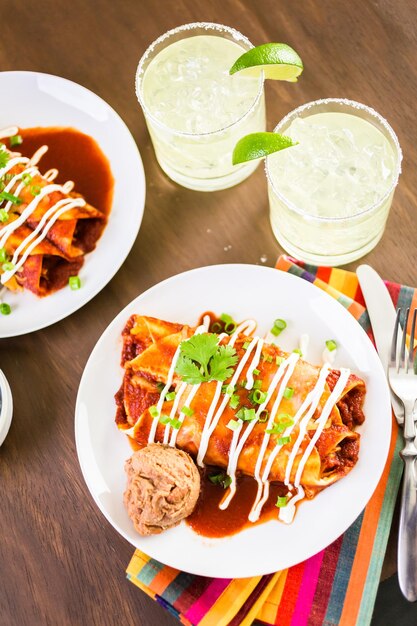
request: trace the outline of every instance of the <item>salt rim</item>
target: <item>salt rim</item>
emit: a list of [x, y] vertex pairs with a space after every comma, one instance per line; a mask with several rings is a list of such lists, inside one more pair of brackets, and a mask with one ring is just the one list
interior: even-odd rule
[[385, 201], [393, 191], [397, 185], [402, 170], [401, 165], [403, 157], [402, 151], [396, 134], [390, 124], [378, 113], [370, 107], [361, 103], [351, 100], [343, 98], [327, 98], [309, 102], [304, 104], [290, 112], [278, 123], [272, 132], [278, 132], [281, 127], [291, 122], [301, 113], [317, 106], [329, 104], [344, 105], [365, 112], [376, 119], [379, 124], [385, 129], [394, 145], [397, 154], [396, 165], [396, 172], [394, 176], [392, 184], [386, 193], [377, 201], [368, 208], [352, 216], [330, 217], [314, 216], [300, 209], [278, 191], [272, 181], [268, 168], [268, 156], [265, 160], [264, 168], [267, 179], [275, 195], [290, 209], [303, 217], [307, 217], [312, 222], [316, 221], [325, 223], [344, 222], [355, 220], [371, 212]]
[[184, 31], [191, 31], [195, 29], [212, 30], [222, 33], [226, 32], [230, 34], [234, 40], [240, 43], [244, 43], [250, 49], [255, 47], [242, 33], [231, 27], [215, 23], [207, 22], [196, 22], [187, 24], [171, 29], [152, 42], [140, 59], [135, 76], [135, 89], [136, 95], [146, 117], [150, 118], [154, 124], [167, 131], [178, 136], [193, 137], [206, 137], [222, 133], [239, 123], [249, 116], [258, 104], [263, 94], [264, 77], [264, 73], [261, 71], [259, 90], [252, 104], [245, 114], [227, 126], [214, 131], [202, 133], [192, 133], [176, 130], [171, 128], [152, 115], [145, 103], [141, 93], [141, 83], [146, 70], [142, 70], [144, 65], [150, 56], [159, 45], [172, 36]]

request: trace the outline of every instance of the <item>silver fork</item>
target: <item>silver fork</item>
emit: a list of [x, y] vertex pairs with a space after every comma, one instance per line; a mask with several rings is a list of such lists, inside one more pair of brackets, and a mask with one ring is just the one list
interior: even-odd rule
[[398, 309], [393, 335], [388, 370], [388, 377], [390, 385], [395, 394], [400, 398], [404, 406], [404, 432], [405, 446], [400, 454], [404, 464], [404, 471], [401, 502], [398, 547], [398, 577], [401, 590], [405, 598], [412, 602], [417, 601], [417, 479], [415, 463], [417, 456], [417, 448], [415, 444], [416, 430], [414, 419], [414, 412], [417, 395], [417, 376], [414, 368], [413, 351], [416, 329], [417, 308], [413, 313], [410, 341], [410, 348], [407, 352], [406, 345], [407, 326], [409, 315], [409, 309], [407, 309], [404, 322], [400, 348], [398, 350], [398, 341], [399, 329], [401, 309]]

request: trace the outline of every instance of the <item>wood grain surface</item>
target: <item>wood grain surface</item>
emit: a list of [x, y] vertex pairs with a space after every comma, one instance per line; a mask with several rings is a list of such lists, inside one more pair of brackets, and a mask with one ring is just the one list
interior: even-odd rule
[[[109, 285], [83, 309], [45, 330], [1, 342], [1, 366], [11, 384], [15, 407], [11, 431], [0, 451], [0, 626], [152, 625], [171, 626], [178, 623], [125, 579], [125, 570], [133, 549], [113, 530], [95, 506], [83, 480], [77, 460], [74, 439], [74, 406], [79, 381], [89, 353], [110, 321], [133, 298], [162, 279], [188, 269], [209, 264], [239, 262], [273, 265], [280, 251], [269, 226], [266, 184], [262, 167], [238, 188], [207, 194], [186, 190], [169, 181], [158, 168], [134, 90], [134, 75], [139, 58], [150, 43], [167, 29], [192, 21], [213, 21], [237, 27], [255, 44], [284, 40], [298, 51], [306, 64], [304, 73], [298, 84], [266, 84], [268, 130], [290, 109], [310, 100], [325, 97], [348, 97], [372, 106], [388, 119], [397, 132], [404, 152], [404, 167], [385, 235], [377, 248], [364, 259], [388, 279], [417, 285], [416, 258], [415, 198], [417, 189], [416, 110], [417, 85], [415, 1], [411, 0], [191, 0], [161, 1], [147, 0], [14, 0], [0, 0], [0, 70], [38, 70], [74, 80], [100, 95], [121, 115], [135, 137], [143, 158], [147, 182], [147, 202], [142, 227], [128, 259]], [[417, 614], [396, 595], [390, 608], [395, 610], [396, 624], [417, 623]], [[383, 575], [392, 575], [395, 565], [395, 544], [392, 540]], [[375, 623], [388, 625], [378, 601]]]

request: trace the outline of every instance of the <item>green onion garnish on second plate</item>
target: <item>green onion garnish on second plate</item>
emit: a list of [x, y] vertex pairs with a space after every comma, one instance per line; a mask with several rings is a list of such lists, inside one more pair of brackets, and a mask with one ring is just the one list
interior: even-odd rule
[[0, 306], [0, 313], [3, 315], [9, 315], [11, 312], [11, 308], [9, 304], [5, 303], [1, 303]]
[[79, 277], [77, 276], [70, 276], [68, 280], [68, 283], [71, 290], [77, 290], [81, 288], [81, 282]]

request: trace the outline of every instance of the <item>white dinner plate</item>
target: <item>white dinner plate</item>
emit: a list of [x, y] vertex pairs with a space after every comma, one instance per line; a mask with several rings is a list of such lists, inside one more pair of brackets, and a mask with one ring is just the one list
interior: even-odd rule
[[[87, 485], [99, 508], [116, 530], [133, 545], [154, 558], [176, 568], [196, 574], [215, 577], [246, 577], [266, 574], [294, 565], [317, 553], [341, 535], [362, 511], [372, 494], [382, 473], [388, 450], [391, 428], [391, 414], [388, 390], [382, 366], [371, 342], [356, 320], [336, 301], [318, 288], [298, 277], [267, 267], [247, 265], [218, 265], [193, 270], [170, 278], [148, 290], [130, 303], [107, 328], [96, 345], [87, 363], [78, 392], [75, 426], [78, 456]], [[136, 533], [123, 505], [123, 494], [126, 482], [123, 464], [132, 452], [126, 436], [118, 430], [114, 422], [116, 408], [113, 396], [120, 386], [123, 374], [120, 362], [122, 344], [121, 332], [129, 316], [134, 313], [153, 316], [176, 322], [195, 324], [202, 313], [209, 310], [219, 314], [226, 311], [239, 321], [249, 318], [258, 320], [257, 334], [267, 333], [276, 317], [287, 320], [288, 327], [280, 336], [280, 346], [291, 351], [296, 347], [301, 333], [309, 333], [310, 344], [306, 358], [313, 363], [320, 363], [325, 341], [333, 338], [339, 346], [335, 366], [346, 366], [365, 379], [367, 387], [365, 406], [366, 421], [359, 429], [361, 433], [361, 447], [358, 463], [348, 475], [319, 494], [315, 499], [302, 503], [291, 526], [272, 520], [223, 539], [209, 539], [198, 535], [184, 522], [177, 527], [155, 536], [143, 537]]]
[[89, 90], [73, 82], [57, 76], [33, 72], [18, 71], [14, 72], [0, 72], [0, 128], [15, 125], [23, 128], [43, 126], [70, 126], [93, 137], [109, 160], [115, 182], [113, 202], [107, 225], [93, 252], [86, 255], [85, 262], [79, 274], [83, 287], [76, 291], [64, 288], [47, 297], [39, 298], [29, 292], [14, 294], [5, 291], [4, 299], [13, 309], [10, 315], [0, 315], [0, 338], [20, 335], [46, 327], [66, 317], [87, 303], [108, 283], [123, 263], [135, 240], [142, 220], [145, 198], [145, 177], [140, 155], [132, 135], [120, 117], [105, 101]]

